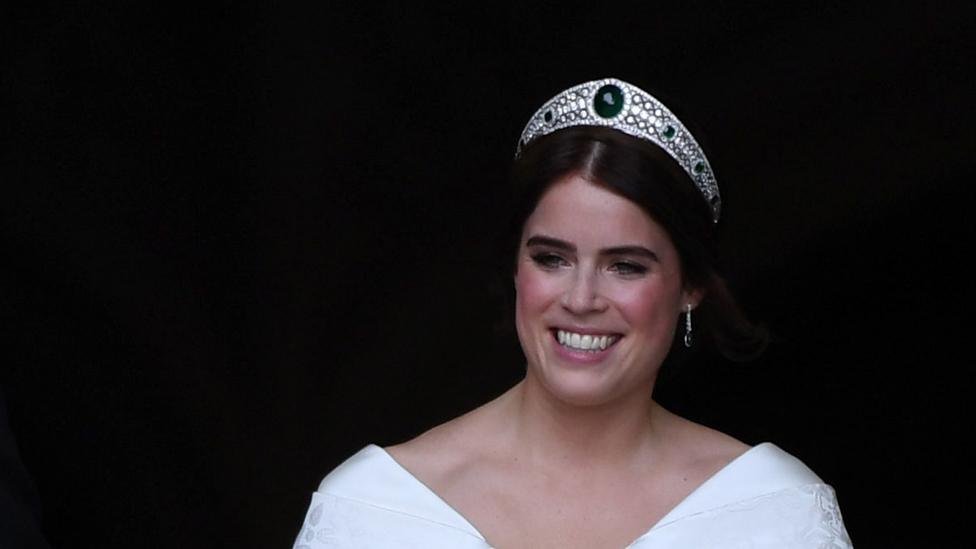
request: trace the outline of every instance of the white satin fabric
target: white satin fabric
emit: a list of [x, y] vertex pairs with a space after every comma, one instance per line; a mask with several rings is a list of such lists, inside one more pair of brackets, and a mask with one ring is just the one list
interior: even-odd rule
[[[799, 460], [769, 442], [752, 448], [726, 466], [700, 486], [626, 549], [704, 548], [849, 549], [852, 545], [844, 526], [833, 490]], [[409, 548], [492, 549], [473, 525], [400, 465], [381, 447], [370, 444], [326, 476], [314, 496], [293, 549], [358, 548], [380, 549]]]

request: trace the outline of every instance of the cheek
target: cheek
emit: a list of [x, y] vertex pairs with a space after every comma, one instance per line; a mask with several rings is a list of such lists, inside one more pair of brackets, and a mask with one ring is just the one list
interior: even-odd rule
[[650, 284], [636, 288], [632, 288], [628, 291], [617, 296], [616, 302], [622, 314], [630, 325], [638, 329], [647, 329], [655, 331], [663, 330], [667, 333], [671, 333], [678, 317], [680, 306], [681, 295], [679, 290], [668, 288], [664, 288], [659, 284]]
[[553, 302], [553, 297], [556, 293], [553, 281], [537, 270], [523, 265], [515, 277], [516, 298], [515, 309], [515, 318], [516, 330], [523, 349], [528, 350], [536, 347], [539, 327], [542, 318]]
[[518, 314], [529, 314], [543, 310], [552, 299], [553, 290], [551, 281], [547, 280], [545, 276], [536, 270], [523, 266], [515, 276], [516, 298], [516, 310]]

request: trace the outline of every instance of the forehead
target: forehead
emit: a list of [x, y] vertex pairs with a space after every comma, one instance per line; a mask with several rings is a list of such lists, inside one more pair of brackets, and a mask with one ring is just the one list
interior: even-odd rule
[[665, 231], [637, 204], [597, 184], [591, 182], [578, 175], [571, 175], [554, 184], [545, 192], [523, 228], [523, 240], [534, 234], [541, 234], [571, 241], [579, 246], [589, 244], [600, 247], [634, 244], [643, 244], [659, 248], [665, 244], [670, 247], [671, 243]]

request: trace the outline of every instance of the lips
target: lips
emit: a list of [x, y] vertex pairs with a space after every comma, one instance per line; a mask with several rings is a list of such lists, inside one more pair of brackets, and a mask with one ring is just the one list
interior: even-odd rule
[[619, 340], [619, 335], [601, 334], [587, 334], [569, 331], [567, 330], [557, 329], [554, 331], [556, 339], [560, 345], [571, 349], [580, 351], [597, 352], [605, 350], [611, 346]]

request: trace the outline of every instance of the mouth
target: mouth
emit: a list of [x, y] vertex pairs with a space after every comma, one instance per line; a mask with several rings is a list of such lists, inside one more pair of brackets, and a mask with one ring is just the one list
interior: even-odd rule
[[606, 350], [617, 342], [621, 336], [614, 334], [585, 334], [559, 329], [554, 329], [553, 333], [556, 340], [561, 346], [577, 351], [596, 353]]

